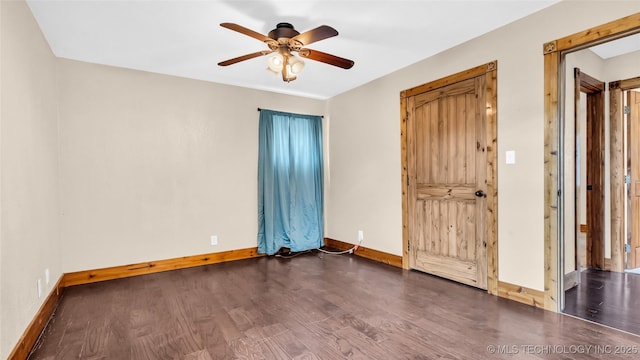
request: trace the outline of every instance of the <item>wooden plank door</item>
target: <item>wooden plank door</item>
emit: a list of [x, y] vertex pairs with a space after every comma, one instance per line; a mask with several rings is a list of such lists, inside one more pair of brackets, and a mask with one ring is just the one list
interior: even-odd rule
[[409, 267], [483, 289], [487, 289], [487, 215], [486, 180], [487, 176], [486, 101], [486, 76], [482, 75], [412, 96], [407, 99], [407, 138], [408, 210]]
[[630, 175], [630, 187], [629, 191], [630, 199], [630, 212], [629, 216], [630, 224], [630, 253], [628, 253], [627, 268], [635, 268], [640, 267], [640, 122], [640, 93], [633, 91], [628, 91], [628, 100], [629, 112], [628, 116], [629, 136], [628, 135], [629, 143]]

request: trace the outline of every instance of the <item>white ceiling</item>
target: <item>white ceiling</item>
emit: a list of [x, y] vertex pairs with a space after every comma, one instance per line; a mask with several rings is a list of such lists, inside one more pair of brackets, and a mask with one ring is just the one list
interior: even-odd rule
[[627, 36], [616, 40], [606, 42], [602, 44], [588, 48], [603, 59], [607, 59], [640, 50], [640, 34], [636, 34], [631, 36]]
[[[322, 99], [328, 98], [368, 82], [533, 13], [558, 1], [548, 0], [388, 1], [347, 0], [255, 1], [231, 0], [118, 1], [26, 0], [55, 55], [59, 57], [239, 86]], [[354, 60], [356, 65], [349, 71], [309, 59], [297, 80], [287, 84], [278, 76], [266, 70], [266, 58], [259, 57], [226, 67], [217, 66], [217, 62], [268, 48], [265, 44], [255, 39], [218, 26], [223, 22], [233, 22], [266, 35], [279, 22], [291, 22], [299, 32], [303, 32], [321, 25], [328, 25], [337, 29], [340, 35], [310, 45], [311, 48]]]

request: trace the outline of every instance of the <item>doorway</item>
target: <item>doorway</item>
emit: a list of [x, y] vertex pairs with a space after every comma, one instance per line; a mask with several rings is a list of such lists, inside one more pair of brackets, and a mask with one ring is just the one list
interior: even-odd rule
[[633, 86], [638, 85], [639, 87], [637, 88], [624, 91], [624, 99], [623, 114], [625, 121], [624, 127], [627, 130], [625, 147], [627, 156], [626, 182], [627, 190], [626, 203], [627, 214], [626, 218], [627, 222], [627, 240], [624, 245], [625, 263], [625, 271], [640, 276], [640, 125], [640, 78], [626, 80], [625, 83]]
[[[634, 217], [632, 192], [634, 188], [629, 150], [625, 147], [633, 148], [632, 134], [626, 116], [628, 102], [634, 100], [624, 91], [631, 90], [629, 80], [618, 81], [620, 75], [637, 76], [638, 50], [619, 54], [612, 57], [602, 57], [598, 53], [603, 45], [616, 43], [628, 37], [638, 37], [640, 13], [556, 41], [545, 45], [545, 90], [549, 101], [545, 102], [545, 116], [547, 120], [545, 149], [545, 169], [549, 170], [545, 185], [546, 192], [545, 201], [547, 219], [557, 218], [559, 222], [552, 221], [546, 222], [545, 239], [545, 265], [558, 264], [556, 275], [552, 266], [545, 268], [545, 308], [560, 311], [635, 333], [640, 333], [640, 315], [636, 310], [640, 296], [640, 277], [624, 272], [633, 244], [630, 227]], [[592, 253], [583, 263], [590, 266], [577, 277], [579, 285], [565, 293], [567, 263], [572, 259], [565, 246], [570, 243], [568, 233], [574, 229], [578, 234], [581, 227], [589, 229], [593, 220], [587, 220], [582, 224], [578, 215], [571, 212], [578, 207], [570, 206], [569, 198], [573, 195], [572, 191], [578, 188], [577, 178], [568, 179], [573, 173], [571, 167], [571, 151], [566, 145], [575, 134], [566, 129], [574, 115], [573, 106], [569, 106], [569, 99], [573, 100], [566, 69], [573, 70], [571, 56], [586, 52], [586, 58], [581, 59], [583, 64], [591, 64], [587, 72], [599, 79], [607, 81], [609, 96], [605, 96], [605, 143], [604, 168], [605, 214], [598, 219], [603, 222], [604, 260], [598, 255], [595, 259]], [[583, 93], [579, 100], [586, 103], [587, 91], [580, 89]], [[592, 184], [590, 179], [580, 185], [587, 186]], [[598, 38], [606, 33], [608, 39]], [[593, 135], [591, 129], [586, 136]], [[591, 162], [592, 156], [585, 155]]]
[[[612, 232], [623, 236], [600, 237], [607, 239], [605, 243], [609, 245], [603, 267], [598, 266], [592, 252], [586, 246], [585, 253], [586, 261], [580, 262], [578, 256], [578, 271], [576, 287], [565, 292], [565, 313], [640, 335], [640, 315], [635, 311], [640, 305], [640, 272], [637, 268], [637, 250], [640, 239], [640, 215], [640, 167], [640, 127], [638, 123], [640, 112], [640, 94], [635, 87], [640, 86], [640, 77], [631, 79], [611, 81], [609, 87], [610, 94], [608, 119], [611, 142], [610, 149], [611, 199], [605, 199], [611, 203], [612, 215], [600, 217], [611, 224]], [[576, 114], [586, 113], [586, 116], [576, 116], [576, 129], [580, 129], [581, 117], [586, 118], [587, 129], [592, 105], [581, 106], [577, 100]], [[587, 145], [587, 151], [576, 152], [587, 156], [591, 160], [593, 154]], [[622, 211], [621, 222], [615, 222], [615, 214]], [[621, 184], [612, 180], [621, 174], [624, 179]], [[580, 208], [580, 196], [576, 196], [576, 209]], [[584, 99], [590, 95], [583, 93], [577, 98]], [[594, 132], [587, 130], [587, 137]], [[587, 177], [592, 174], [587, 168]], [[578, 184], [575, 193], [580, 193]], [[576, 83], [581, 78], [576, 75]], [[576, 221], [581, 218], [576, 214]], [[579, 171], [575, 171], [577, 179]]]
[[640, 76], [623, 80], [613, 81], [609, 86], [611, 110], [611, 141], [612, 145], [611, 158], [611, 170], [612, 178], [611, 195], [612, 199], [611, 204], [612, 221], [611, 226], [611, 240], [612, 270], [620, 272], [640, 273], [636, 269], [640, 266], [638, 260], [640, 241], [640, 204], [638, 203], [640, 192], [637, 184], [640, 180], [640, 148], [638, 120], [640, 116], [638, 108], [638, 89], [640, 89]]
[[[575, 271], [565, 275], [564, 313], [640, 335], [640, 317], [634, 314], [640, 300], [640, 276], [622, 273], [617, 265], [622, 263], [631, 265], [633, 252], [617, 251], [626, 248], [633, 249], [633, 244], [638, 238], [633, 225], [638, 212], [635, 208], [633, 179], [640, 179], [639, 146], [638, 137], [637, 114], [631, 110], [637, 98], [632, 90], [620, 90], [622, 98], [618, 99], [616, 92], [621, 86], [626, 89], [630, 84], [629, 80], [611, 81], [609, 86], [611, 97], [604, 99], [605, 83], [587, 74], [579, 68], [573, 68], [574, 79], [575, 159], [569, 154], [565, 154], [565, 167], [570, 169], [572, 161], [575, 169]], [[606, 234], [605, 228], [614, 226], [613, 217], [604, 213], [605, 203], [611, 203], [613, 208], [624, 208], [627, 215], [622, 218], [628, 246], [620, 239], [620, 244], [611, 244], [612, 238]], [[624, 201], [617, 202], [602, 190], [612, 184], [608, 174], [616, 174], [623, 171], [626, 180]], [[605, 167], [605, 158], [616, 152], [623, 154], [622, 158], [626, 159], [624, 169], [619, 169], [615, 166]], [[583, 50], [566, 56], [566, 67], [585, 59], [583, 52], [591, 50]], [[623, 141], [611, 141], [605, 152], [604, 131], [608, 124], [611, 139], [620, 139]], [[565, 251], [565, 268], [572, 263], [572, 249], [568, 247]], [[567, 122], [567, 138], [572, 124]], [[616, 104], [622, 103], [622, 111], [618, 111]], [[570, 236], [566, 236], [565, 245], [569, 244]], [[610, 111], [605, 111], [605, 104], [609, 105]], [[603, 64], [607, 64], [606, 59], [602, 59]], [[569, 185], [564, 190], [569, 192]]]
[[[564, 192], [565, 188], [563, 160], [565, 152], [563, 147], [566, 139], [563, 128], [566, 121], [564, 98], [563, 80], [565, 55], [592, 46], [620, 39], [640, 33], [640, 13], [638, 13], [543, 44], [544, 59], [545, 127], [544, 162], [545, 180], [544, 204], [545, 226], [544, 242], [545, 246], [545, 262], [544, 266], [545, 282], [544, 307], [552, 311], [562, 311], [564, 306], [563, 275], [565, 256], [563, 247], [565, 224]], [[621, 267], [621, 264], [613, 264], [615, 249], [614, 245], [619, 243], [616, 238], [624, 235], [618, 229], [622, 221], [621, 209], [614, 208], [615, 200], [624, 184], [624, 174], [617, 169], [618, 158], [623, 156], [616, 151], [611, 151], [611, 211], [610, 232], [611, 236], [612, 267]], [[611, 135], [610, 142], [613, 144], [620, 141]]]
[[[586, 224], [578, 223], [579, 233], [583, 230], [586, 235], [584, 247], [577, 246], [579, 256], [576, 257], [576, 268], [579, 272], [581, 267], [605, 270], [605, 233], [604, 229], [605, 215], [605, 181], [604, 177], [605, 163], [605, 145], [604, 141], [605, 131], [605, 83], [583, 72], [578, 68], [574, 68], [575, 99], [574, 103], [576, 143], [576, 155], [576, 174], [576, 219], [586, 219]], [[578, 145], [580, 138], [584, 138], [584, 150]], [[577, 166], [578, 159], [585, 167]]]
[[[566, 182], [572, 182], [574, 187], [566, 186], [565, 208], [574, 210], [572, 218], [568, 213], [568, 223], [574, 223], [565, 227], [564, 252], [565, 256], [564, 291], [580, 284], [580, 272], [588, 268], [605, 269], [605, 187], [608, 183], [605, 178], [605, 83], [588, 74], [577, 67], [573, 67], [571, 73], [574, 78], [567, 77], [567, 82], [573, 82], [573, 96], [567, 91], [567, 107], [571, 108], [566, 117], [574, 119], [565, 123], [566, 133], [574, 136], [567, 135], [567, 143], [565, 149]], [[567, 67], [574, 63], [580, 63], [583, 57], [567, 58]], [[571, 96], [574, 104], [569, 105]]]
[[404, 247], [403, 266], [432, 274], [486, 290], [497, 295], [497, 227], [496, 144], [497, 128], [495, 112], [496, 106], [496, 61], [401, 92], [403, 168], [403, 230]]
[[[639, 237], [640, 184], [640, 168], [640, 127], [638, 121], [640, 110], [640, 97], [635, 88], [638, 78], [609, 81], [610, 97], [604, 98], [605, 83], [587, 74], [579, 68], [573, 68], [574, 77], [575, 161], [570, 154], [565, 154], [565, 167], [569, 169], [572, 160], [575, 168], [575, 218], [576, 232], [575, 281], [565, 274], [565, 292], [564, 313], [610, 326], [633, 333], [640, 334], [640, 317], [635, 310], [640, 304], [640, 273], [635, 274], [636, 258], [634, 252], [638, 245]], [[616, 227], [614, 216], [605, 215], [604, 204], [610, 202], [612, 208], [625, 210], [618, 230], [623, 236], [617, 242], [603, 230], [607, 227]], [[615, 178], [616, 174], [624, 174], [623, 195], [618, 197], [606, 195], [599, 183], [615, 188], [609, 178]], [[566, 67], [585, 59], [584, 51], [590, 56], [589, 49], [566, 55]], [[604, 127], [609, 127], [611, 146], [604, 147]], [[571, 249], [565, 249], [565, 266], [571, 264]], [[623, 159], [623, 164], [612, 160], [610, 167], [605, 167], [604, 158]], [[603, 59], [602, 64], [606, 68], [609, 60]], [[567, 129], [571, 128], [571, 122], [566, 122]], [[567, 235], [565, 245], [569, 243]], [[606, 76], [607, 71], [600, 72]]]

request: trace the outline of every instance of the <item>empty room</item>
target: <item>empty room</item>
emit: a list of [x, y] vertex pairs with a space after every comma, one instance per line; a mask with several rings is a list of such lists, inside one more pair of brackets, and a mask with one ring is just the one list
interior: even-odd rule
[[0, 359], [24, 359], [634, 359], [640, 356], [640, 140], [640, 2], [551, 0], [453, 1], [114, 1], [0, 0]]

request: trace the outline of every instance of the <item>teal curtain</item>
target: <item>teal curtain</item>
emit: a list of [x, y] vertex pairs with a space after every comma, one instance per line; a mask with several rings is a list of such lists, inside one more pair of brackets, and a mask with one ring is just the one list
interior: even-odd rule
[[317, 116], [294, 114], [262, 109], [260, 113], [259, 128], [258, 200], [258, 253], [272, 255], [284, 247], [296, 252], [320, 248], [323, 244], [323, 165], [322, 142], [322, 118]]

